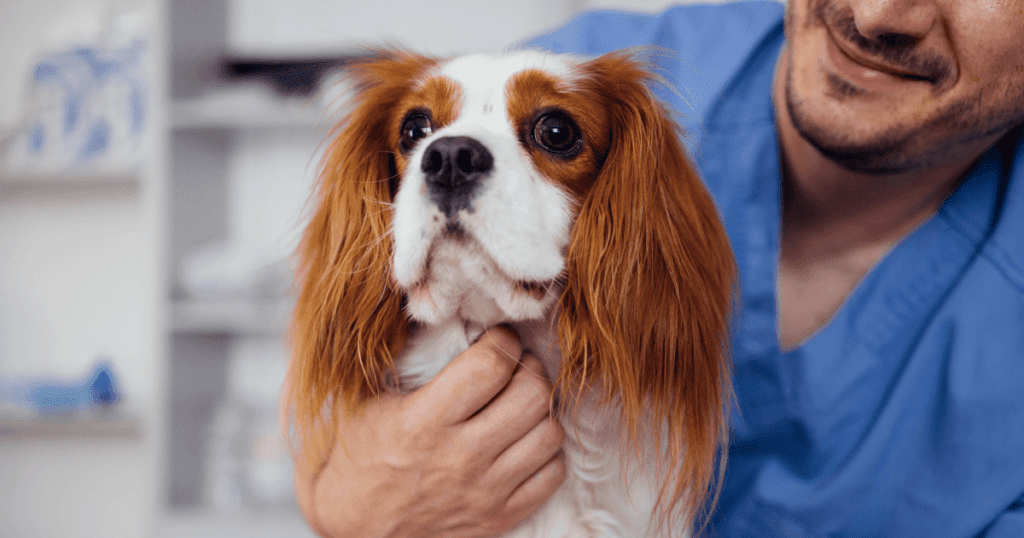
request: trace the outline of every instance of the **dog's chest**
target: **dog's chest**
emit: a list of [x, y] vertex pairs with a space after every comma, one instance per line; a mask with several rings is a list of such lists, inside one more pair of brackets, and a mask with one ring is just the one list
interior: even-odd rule
[[[519, 526], [506, 534], [504, 538], [629, 538], [646, 536], [656, 498], [656, 477], [639, 466], [631, 454], [622, 459], [625, 448], [620, 440], [620, 426], [617, 406], [604, 404], [593, 394], [587, 393], [576, 410], [563, 413], [562, 425], [565, 432], [564, 453], [567, 465], [567, 479], [545, 505]], [[484, 330], [482, 325], [458, 318], [445, 324], [416, 326], [398, 363], [401, 376], [408, 387], [423, 384], [435, 375], [457, 355], [467, 349], [472, 341]], [[519, 333], [524, 348], [540, 359], [549, 375], [555, 373], [561, 365], [553, 319], [545, 318], [510, 323]], [[626, 480], [623, 474], [624, 469], [632, 479]]]

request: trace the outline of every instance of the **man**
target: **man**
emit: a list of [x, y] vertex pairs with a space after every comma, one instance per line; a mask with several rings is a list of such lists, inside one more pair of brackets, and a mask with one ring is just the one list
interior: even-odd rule
[[[1020, 126], [1024, 119], [1024, 2], [1012, 0], [791, 0], [787, 11], [773, 3], [680, 7], [656, 17], [607, 13], [586, 15], [533, 44], [557, 51], [596, 54], [628, 46], [651, 44], [669, 48], [684, 64], [666, 73], [670, 83], [688, 96], [685, 102], [667, 91], [692, 139], [691, 151], [723, 214], [741, 269], [742, 307], [733, 342], [738, 407], [721, 499], [707, 534], [721, 536], [937, 536], [994, 538], [1024, 536], [1024, 272], [1024, 154]], [[557, 453], [562, 434], [546, 412], [547, 384], [529, 371], [540, 367], [530, 356], [515, 370], [521, 347], [509, 332], [495, 328], [432, 383], [411, 395], [383, 395], [362, 418], [341, 425], [351, 451], [336, 450], [323, 470], [298, 476], [299, 502], [311, 523], [325, 536], [484, 536], [509, 528], [532, 512], [561, 482], [565, 469]]]

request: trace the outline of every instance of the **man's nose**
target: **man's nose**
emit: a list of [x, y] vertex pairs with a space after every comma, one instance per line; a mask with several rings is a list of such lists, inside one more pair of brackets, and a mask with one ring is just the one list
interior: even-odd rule
[[858, 32], [867, 39], [881, 41], [889, 45], [912, 45], [924, 39], [939, 22], [940, 12], [939, 8], [933, 0], [851, 0], [850, 4]]

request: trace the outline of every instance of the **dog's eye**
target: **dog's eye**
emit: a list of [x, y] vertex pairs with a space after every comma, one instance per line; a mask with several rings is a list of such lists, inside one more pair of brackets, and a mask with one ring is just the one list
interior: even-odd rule
[[560, 112], [551, 112], [541, 116], [534, 125], [533, 134], [534, 141], [545, 150], [558, 156], [565, 157], [572, 156], [580, 148], [582, 140], [578, 127], [568, 116]]
[[400, 143], [402, 152], [406, 153], [410, 151], [418, 141], [428, 136], [432, 133], [432, 127], [430, 118], [421, 112], [407, 117], [403, 123], [401, 133], [401, 139]]

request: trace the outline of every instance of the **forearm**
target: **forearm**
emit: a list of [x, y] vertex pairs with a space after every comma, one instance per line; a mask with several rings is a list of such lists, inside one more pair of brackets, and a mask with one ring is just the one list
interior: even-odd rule
[[313, 476], [296, 472], [296, 499], [302, 515], [313, 530], [322, 538], [398, 538], [402, 535], [395, 534], [395, 529], [381, 526], [390, 522], [375, 517], [360, 506], [360, 499], [345, 493], [351, 490], [336, 482], [331, 473], [317, 473]]

